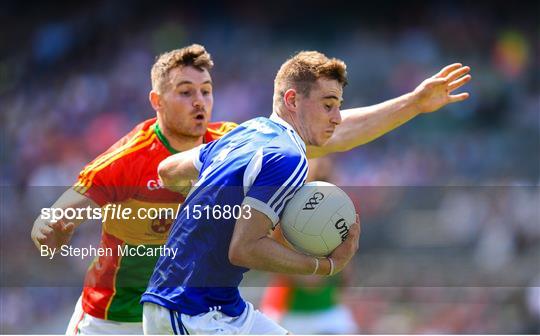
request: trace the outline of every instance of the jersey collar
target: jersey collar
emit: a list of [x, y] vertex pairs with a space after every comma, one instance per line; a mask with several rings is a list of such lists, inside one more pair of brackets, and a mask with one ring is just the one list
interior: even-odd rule
[[172, 147], [167, 139], [162, 132], [159, 126], [157, 120], [156, 123], [154, 125], [154, 131], [156, 134], [161, 143], [173, 154], [180, 153]]
[[291, 130], [294, 136], [299, 142], [302, 146], [304, 150], [304, 153], [306, 150], [306, 146], [304, 141], [303, 140], [289, 123], [287, 122], [278, 115], [276, 113], [272, 113], [269, 119], [283, 126], [287, 129]]

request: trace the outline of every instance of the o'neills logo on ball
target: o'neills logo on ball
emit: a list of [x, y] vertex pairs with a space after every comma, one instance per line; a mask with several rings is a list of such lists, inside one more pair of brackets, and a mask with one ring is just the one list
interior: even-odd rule
[[334, 225], [337, 230], [338, 230], [341, 237], [342, 242], [345, 240], [348, 235], [349, 231], [349, 230], [344, 219], [342, 218], [340, 218]]
[[314, 210], [316, 205], [318, 205], [321, 200], [324, 199], [324, 194], [323, 194], [320, 192], [315, 192], [311, 198], [308, 201], [303, 209], [304, 210]]

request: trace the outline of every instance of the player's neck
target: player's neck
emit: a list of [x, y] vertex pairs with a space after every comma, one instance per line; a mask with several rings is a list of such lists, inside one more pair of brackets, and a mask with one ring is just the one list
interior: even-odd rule
[[274, 111], [274, 113], [290, 125], [305, 143], [307, 141], [304, 137], [303, 126], [300, 121], [296, 118], [291, 113], [280, 111], [281, 112]]

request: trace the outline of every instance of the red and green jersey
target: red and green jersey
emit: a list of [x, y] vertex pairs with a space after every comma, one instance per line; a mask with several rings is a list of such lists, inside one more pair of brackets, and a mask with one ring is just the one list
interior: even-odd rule
[[[104, 153], [88, 164], [81, 172], [73, 189], [88, 197], [102, 207], [102, 214], [106, 213], [104, 207], [113, 205], [123, 209], [130, 208], [132, 217], [128, 220], [108, 218], [103, 222], [100, 246], [113, 254], [96, 257], [87, 272], [82, 297], [82, 305], [85, 312], [98, 318], [122, 322], [142, 322], [142, 307], [139, 303], [140, 297], [146, 288], [159, 254], [152, 256], [132, 256], [119, 254], [117, 250], [138, 247], [142, 250], [153, 247], [157, 248], [165, 243], [174, 218], [144, 219], [138, 216], [141, 208], [146, 208], [143, 213], [150, 214], [149, 209], [170, 209], [176, 212], [179, 203], [184, 202], [184, 196], [164, 188], [158, 178], [157, 171], [158, 164], [167, 157], [175, 152], [161, 132], [155, 118], [141, 123]], [[209, 123], [203, 142], [210, 142], [219, 138], [234, 128], [236, 124], [229, 122]]]
[[274, 280], [267, 288], [262, 298], [261, 307], [262, 311], [275, 318], [279, 319], [283, 314], [292, 312], [299, 313], [307, 313], [324, 311], [330, 309], [338, 304], [338, 300], [339, 286], [338, 288], [339, 277], [331, 277], [310, 286], [297, 283], [285, 276], [277, 276]]

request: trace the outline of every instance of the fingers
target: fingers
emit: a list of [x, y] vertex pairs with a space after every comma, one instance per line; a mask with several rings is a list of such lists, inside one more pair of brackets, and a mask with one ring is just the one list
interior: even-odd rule
[[53, 231], [50, 227], [46, 226], [35, 231], [32, 235], [32, 240], [37, 248], [40, 249], [42, 245], [52, 246], [51, 245], [51, 240], [53, 235]]
[[47, 227], [49, 227], [53, 229], [55, 231], [62, 231], [63, 227], [64, 226], [62, 221], [60, 220], [58, 221], [52, 221], [47, 223]]
[[458, 102], [462, 101], [468, 98], [469, 98], [469, 93], [462, 93], [460, 94], [454, 95], [450, 95], [449, 98], [449, 100], [451, 103]]
[[438, 78], [434, 79], [429, 79], [429, 85], [434, 86], [443, 84], [447, 83], [447, 80], [444, 78]]
[[358, 224], [359, 230], [359, 235], [360, 235], [362, 230], [361, 225], [360, 218], [358, 213], [356, 213], [356, 223]]
[[50, 222], [41, 224], [35, 231], [33, 235], [33, 240], [37, 247], [40, 248], [40, 245], [46, 245], [50, 247], [57, 247], [56, 245], [60, 243], [63, 244], [68, 242], [76, 227], [74, 223], [70, 222], [66, 223], [62, 221], [58, 221], [56, 222]]
[[62, 231], [65, 234], [69, 234], [73, 233], [73, 232], [75, 228], [75, 224], [73, 222], [69, 222], [63, 226]]
[[448, 86], [448, 88], [449, 92], [453, 91], [458, 88], [462, 86], [471, 80], [472, 77], [469, 75], [465, 75], [467, 76], [462, 77], [455, 81], [451, 82]]
[[361, 231], [361, 229], [358, 214], [357, 217], [357, 222], [352, 225], [349, 229], [349, 233], [347, 237], [347, 239], [349, 239], [353, 245], [354, 251], [358, 250], [359, 239]]
[[48, 224], [44, 224], [46, 225], [42, 225], [35, 230], [33, 234], [33, 239], [36, 246], [36, 247], [40, 248], [41, 245], [45, 245], [50, 246], [51, 243], [54, 239], [54, 235], [55, 229]]
[[67, 234], [72, 233], [75, 228], [75, 224], [72, 222], [67, 222], [67, 223], [62, 220], [54, 222], [50, 222], [48, 223], [48, 227], [52, 228], [53, 230], [63, 234]]
[[360, 226], [359, 222], [355, 222], [357, 223], [352, 224], [349, 229], [349, 235], [359, 235], [360, 231]]
[[470, 67], [466, 66], [465, 66], [454, 70], [448, 74], [445, 78], [448, 82], [452, 82], [468, 73], [470, 71]]
[[36, 233], [34, 237], [33, 236], [34, 241], [40, 244], [44, 243], [46, 241], [47, 237], [43, 233], [39, 232], [37, 233]]
[[39, 229], [39, 233], [40, 233], [46, 236], [50, 235], [54, 232], [54, 228], [48, 225], [44, 226]]
[[455, 64], [448, 65], [445, 67], [438, 73], [434, 76], [432, 77], [439, 78], [445, 78], [453, 71], [460, 68], [463, 65], [460, 63], [453, 63]]

